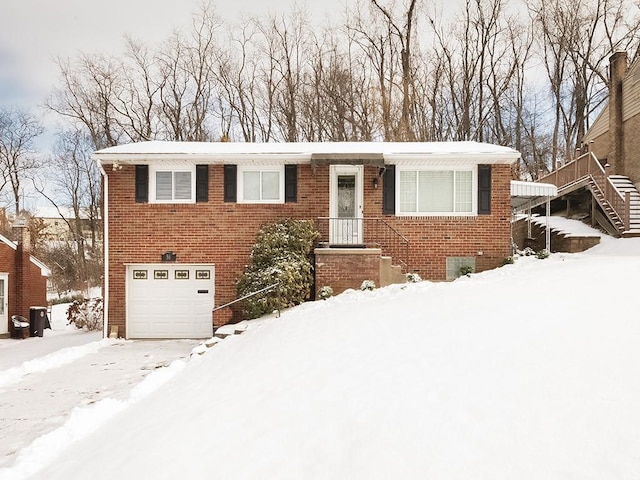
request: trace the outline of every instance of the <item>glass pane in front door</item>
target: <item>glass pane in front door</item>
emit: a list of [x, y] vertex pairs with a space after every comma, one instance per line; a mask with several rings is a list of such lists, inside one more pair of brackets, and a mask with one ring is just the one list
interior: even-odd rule
[[340, 175], [337, 177], [338, 195], [338, 209], [337, 213], [338, 218], [352, 218], [356, 217], [356, 179], [355, 175]]
[[0, 279], [0, 316], [4, 316], [5, 314], [5, 285], [5, 281], [4, 279]]

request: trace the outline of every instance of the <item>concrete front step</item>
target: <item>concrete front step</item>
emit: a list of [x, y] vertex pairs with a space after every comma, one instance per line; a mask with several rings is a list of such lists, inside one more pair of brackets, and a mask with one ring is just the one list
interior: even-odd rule
[[392, 258], [387, 256], [380, 256], [380, 286], [382, 287], [387, 286], [393, 284], [397, 284], [406, 283], [406, 277], [402, 271], [402, 267], [398, 265], [392, 265]]

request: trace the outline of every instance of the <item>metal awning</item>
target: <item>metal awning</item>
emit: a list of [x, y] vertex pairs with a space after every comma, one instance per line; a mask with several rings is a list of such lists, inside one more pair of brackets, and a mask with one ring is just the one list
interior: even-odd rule
[[558, 195], [557, 187], [552, 184], [518, 181], [511, 180], [511, 207], [513, 213], [528, 211], [528, 235], [531, 236], [531, 209], [544, 203], [546, 207], [546, 248], [550, 253], [550, 228], [549, 224], [550, 208], [550, 200]]
[[520, 181], [515, 181], [511, 180], [511, 209], [520, 211], [540, 205], [544, 204], [546, 200], [558, 196], [558, 191], [556, 186], [552, 184]]
[[313, 168], [320, 166], [333, 165], [372, 165], [384, 168], [384, 158], [382, 153], [354, 153], [349, 152], [345, 153], [312, 153], [310, 163]]

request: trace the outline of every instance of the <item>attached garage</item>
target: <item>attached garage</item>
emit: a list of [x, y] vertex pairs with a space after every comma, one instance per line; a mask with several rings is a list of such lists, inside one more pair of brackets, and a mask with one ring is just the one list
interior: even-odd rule
[[214, 305], [214, 265], [205, 265], [167, 264], [127, 264], [126, 296], [127, 338], [147, 339], [174, 338], [208, 338], [213, 335], [212, 312]]

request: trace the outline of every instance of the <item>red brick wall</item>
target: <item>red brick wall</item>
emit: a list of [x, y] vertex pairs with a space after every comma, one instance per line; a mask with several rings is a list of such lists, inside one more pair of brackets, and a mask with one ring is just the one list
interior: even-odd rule
[[[213, 164], [209, 169], [209, 202], [193, 204], [137, 204], [134, 200], [134, 166], [125, 166], [119, 170], [106, 169], [109, 177], [109, 323], [118, 326], [120, 334], [125, 335], [125, 263], [159, 263], [161, 253], [170, 250], [176, 253], [178, 263], [215, 263], [216, 304], [220, 305], [235, 299], [235, 284], [245, 265], [257, 231], [261, 225], [284, 218], [314, 219], [329, 216], [329, 166], [317, 167], [314, 172], [310, 165], [300, 165], [298, 169], [298, 202], [274, 205], [223, 203], [223, 166]], [[410, 266], [424, 278], [445, 279], [445, 256], [475, 256], [481, 251], [477, 261], [477, 271], [499, 266], [509, 253], [510, 243], [509, 221], [510, 167], [499, 165], [493, 167], [492, 215], [471, 218], [407, 217], [387, 216], [383, 218], [411, 240]], [[382, 183], [374, 190], [373, 179], [378, 173], [378, 167], [364, 167], [364, 217], [382, 217]], [[216, 325], [231, 321], [231, 312], [224, 310], [216, 314]], [[233, 320], [239, 319], [237, 311]]]
[[[46, 287], [47, 278], [42, 276], [41, 269], [31, 262], [29, 252], [22, 252], [21, 246], [16, 250], [0, 241], [0, 273], [8, 273], [8, 315], [9, 331], [13, 331], [10, 316], [19, 315], [29, 319], [31, 306], [47, 306]], [[22, 269], [20, 259], [26, 267]]]
[[320, 248], [315, 250], [316, 282], [316, 300], [319, 290], [324, 286], [330, 286], [335, 296], [351, 288], [359, 288], [364, 280], [373, 280], [376, 286], [380, 286], [380, 259], [381, 251], [377, 249], [356, 249]]

